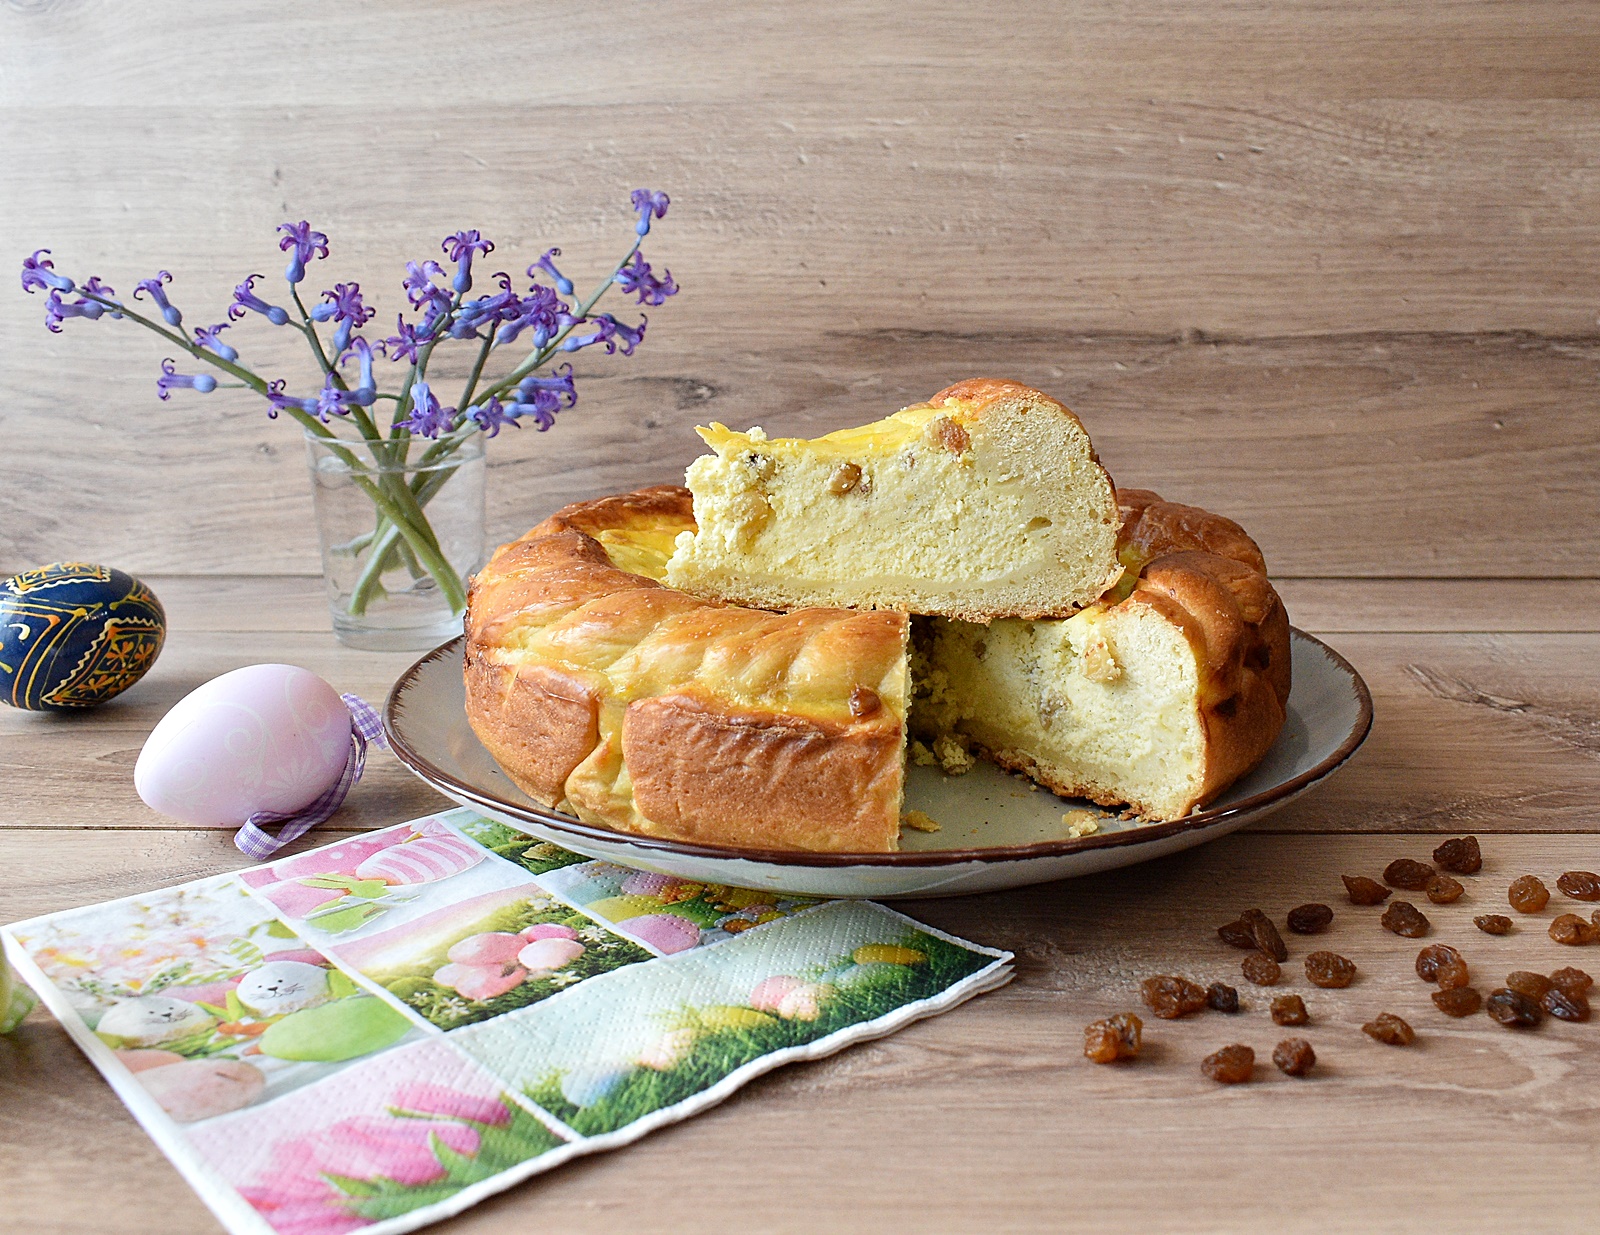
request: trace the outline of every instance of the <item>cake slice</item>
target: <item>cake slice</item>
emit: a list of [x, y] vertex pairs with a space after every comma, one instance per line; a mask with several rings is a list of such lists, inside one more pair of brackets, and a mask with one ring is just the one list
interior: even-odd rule
[[1098, 598], [1122, 573], [1116, 554], [1119, 518], [1114, 489], [1076, 415], [1047, 395], [1014, 382], [972, 379], [875, 423], [811, 439], [769, 438], [758, 428], [741, 434], [716, 423], [698, 432], [715, 453], [696, 460], [686, 472], [698, 530], [680, 534], [664, 576], [668, 585], [703, 597], [778, 610], [809, 606], [893, 609], [981, 622], [1000, 617], [1067, 615]]
[[1068, 618], [1036, 621], [1005, 619], [983, 626], [957, 620], [925, 619], [914, 624], [913, 755], [960, 768], [970, 747], [1004, 767], [1021, 772], [1064, 796], [1083, 796], [1105, 805], [1125, 805], [1148, 819], [1175, 820], [1213, 799], [1264, 756], [1283, 726], [1290, 683], [1288, 623], [1256, 545], [1237, 524], [1201, 509], [1163, 501], [1148, 491], [1124, 490], [1121, 546], [1127, 574], [1105, 599]]

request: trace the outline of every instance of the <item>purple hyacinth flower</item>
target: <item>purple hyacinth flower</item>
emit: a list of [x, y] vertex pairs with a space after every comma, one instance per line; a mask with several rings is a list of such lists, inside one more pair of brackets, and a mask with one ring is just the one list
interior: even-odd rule
[[370, 346], [363, 337], [358, 336], [350, 341], [350, 350], [340, 356], [338, 364], [342, 367], [353, 355], [359, 362], [359, 379], [357, 387], [350, 393], [350, 402], [362, 406], [369, 406], [374, 402], [376, 394], [376, 386], [373, 374], [373, 354]]
[[295, 223], [281, 223], [277, 230], [285, 234], [280, 241], [280, 249], [292, 253], [285, 271], [286, 279], [292, 284], [298, 284], [305, 276], [305, 263], [316, 258], [327, 258], [329, 251], [327, 235], [312, 229], [306, 219]]
[[497, 436], [501, 426], [508, 425], [518, 427], [515, 415], [508, 414], [496, 397], [491, 396], [485, 403], [474, 408], [468, 414], [468, 418], [491, 438]]
[[280, 411], [295, 409], [315, 414], [318, 400], [314, 399], [304, 399], [287, 396], [283, 393], [286, 383], [282, 378], [269, 382], [266, 394], [269, 404], [268, 417], [275, 419]]
[[176, 373], [173, 360], [169, 358], [162, 361], [162, 375], [157, 380], [159, 398], [164, 401], [169, 400], [171, 389], [191, 389], [201, 393], [209, 393], [215, 390], [217, 385], [215, 378], [208, 374], [184, 375]]
[[406, 360], [413, 364], [419, 363], [418, 348], [427, 342], [427, 334], [418, 330], [406, 322], [401, 314], [397, 314], [397, 334], [383, 340], [381, 346], [385, 353], [391, 361]]
[[64, 302], [59, 291], [52, 289], [46, 304], [45, 324], [52, 333], [60, 333], [61, 322], [69, 318], [98, 319], [105, 311], [104, 307], [98, 303], [80, 298], [71, 303]]
[[638, 328], [629, 327], [608, 313], [590, 321], [597, 327], [596, 334], [587, 337], [569, 336], [562, 344], [562, 350], [572, 352], [591, 345], [603, 343], [609, 355], [620, 350], [623, 355], [630, 356], [645, 334], [648, 319], [642, 316]]
[[535, 263], [527, 268], [527, 275], [531, 279], [536, 277], [535, 270], [541, 270], [551, 279], [559, 293], [564, 296], [573, 295], [574, 287], [572, 281], [563, 275], [555, 266], [552, 258], [561, 254], [560, 248], [551, 248]]
[[403, 287], [413, 308], [420, 308], [443, 294], [448, 305], [449, 296], [432, 283], [432, 279], [444, 275], [444, 269], [435, 261], [428, 259], [420, 263], [408, 260], [406, 277], [403, 281]]
[[658, 279], [640, 253], [635, 252], [632, 263], [622, 267], [614, 277], [614, 282], [627, 294], [637, 294], [639, 304], [662, 305], [667, 297], [676, 294], [679, 290], [669, 271], [663, 271], [663, 278]]
[[106, 307], [106, 312], [114, 319], [120, 320], [124, 315], [118, 311], [121, 303], [114, 300], [115, 292], [113, 288], [105, 284], [96, 276], [91, 276], [80, 288], [82, 294], [87, 297], [97, 297], [103, 300], [111, 302], [111, 306]]
[[224, 322], [213, 326], [196, 328], [193, 332], [198, 345], [214, 352], [224, 360], [231, 362], [237, 360], [239, 353], [229, 345], [220, 340], [220, 332], [230, 327], [230, 323]]
[[566, 316], [569, 306], [558, 298], [553, 290], [536, 284], [527, 296], [521, 298], [498, 331], [497, 338], [501, 344], [513, 342], [524, 330], [533, 327], [533, 344], [536, 349], [544, 347], [559, 330], [563, 319], [573, 320]]
[[141, 292], [147, 292], [160, 310], [161, 315], [168, 325], [175, 328], [181, 325], [182, 320], [181, 313], [170, 304], [163, 288], [163, 284], [171, 282], [172, 277], [169, 272], [162, 270], [153, 278], [140, 281], [136, 287], [134, 298], [139, 300]]
[[575, 405], [577, 398], [571, 364], [547, 377], [528, 376], [518, 384], [516, 400], [508, 410], [513, 417], [530, 416], [536, 421], [540, 433], [552, 427], [556, 412]]
[[664, 218], [671, 200], [666, 193], [644, 189], [637, 189], [632, 192], [631, 197], [632, 207], [640, 214], [635, 230], [637, 235], [642, 237], [649, 234], [652, 214], [657, 219]]
[[474, 255], [491, 253], [495, 247], [492, 242], [482, 239], [477, 229], [468, 229], [454, 234], [443, 241], [441, 247], [449, 259], [457, 263], [457, 271], [452, 281], [452, 286], [456, 292], [463, 294], [472, 288], [471, 266]]
[[377, 315], [375, 310], [364, 305], [358, 282], [338, 283], [333, 290], [322, 292], [325, 302], [314, 307], [309, 315], [314, 321], [323, 322], [332, 319], [338, 323], [333, 342], [334, 354], [342, 354], [349, 345], [352, 330], [363, 325]]
[[420, 436], [435, 438], [454, 427], [457, 409], [442, 407], [426, 382], [415, 382], [411, 389], [412, 410], [406, 419], [396, 422], [401, 426]]
[[330, 371], [325, 378], [324, 384], [316, 399], [308, 401], [308, 409], [324, 423], [328, 423], [328, 416], [345, 416], [358, 401], [357, 392], [341, 389], [335, 383], [334, 373]]
[[521, 300], [512, 288], [510, 276], [503, 272], [497, 272], [494, 277], [499, 282], [501, 290], [492, 295], [463, 302], [457, 311], [457, 320], [450, 333], [456, 334], [456, 328], [465, 325], [471, 332], [484, 325], [493, 327], [497, 322], [514, 320], [521, 313]]
[[279, 307], [268, 304], [253, 293], [253, 283], [264, 276], [252, 274], [241, 284], [235, 287], [234, 301], [228, 308], [229, 319], [237, 320], [242, 319], [248, 310], [263, 314], [272, 324], [280, 326], [288, 323], [289, 317], [286, 311]]
[[76, 288], [72, 279], [54, 272], [53, 263], [46, 256], [51, 250], [38, 250], [23, 261], [21, 275], [21, 284], [24, 290], [31, 294], [34, 290], [52, 289], [59, 292], [70, 293]]

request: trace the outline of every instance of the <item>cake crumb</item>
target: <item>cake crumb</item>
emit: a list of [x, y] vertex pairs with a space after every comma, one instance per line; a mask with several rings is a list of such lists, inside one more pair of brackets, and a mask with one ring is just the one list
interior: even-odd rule
[[925, 744], [918, 740], [913, 740], [909, 747], [909, 753], [913, 763], [919, 766], [930, 767], [936, 765], [938, 761], [935, 755]]
[[1062, 817], [1063, 824], [1067, 825], [1067, 834], [1069, 838], [1076, 839], [1097, 833], [1100, 828], [1100, 818], [1092, 811], [1080, 808], [1065, 813]]
[[946, 775], [960, 775], [970, 771], [976, 761], [959, 741], [948, 735], [943, 735], [936, 739], [932, 749]]
[[916, 831], [927, 833], [933, 833], [941, 830], [941, 825], [924, 812], [913, 809], [902, 812], [901, 817], [901, 825]]

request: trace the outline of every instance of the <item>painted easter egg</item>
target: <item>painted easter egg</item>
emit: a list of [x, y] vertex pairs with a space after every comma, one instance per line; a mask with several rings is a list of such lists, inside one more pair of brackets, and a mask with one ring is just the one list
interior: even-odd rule
[[576, 1107], [583, 1108], [594, 1106], [615, 1091], [633, 1070], [629, 1068], [595, 1068], [574, 1070], [561, 1076], [560, 1087], [563, 1096]]
[[853, 958], [857, 964], [885, 963], [906, 966], [922, 964], [928, 959], [923, 952], [901, 946], [882, 944], [865, 944], [854, 949]]
[[312, 803], [340, 779], [351, 750], [351, 722], [348, 710], [333, 687], [306, 669], [280, 664], [258, 664], [234, 670], [209, 681], [179, 701], [155, 727], [140, 753], [133, 776], [138, 794], [151, 808], [197, 826], [238, 827], [257, 811], [292, 813]]
[[474, 965], [452, 962], [434, 971], [433, 981], [454, 990], [465, 998], [477, 1002], [493, 999], [515, 988], [529, 975], [521, 965], [510, 962], [500, 964]]
[[679, 1028], [667, 1032], [656, 1039], [641, 1052], [636, 1062], [641, 1066], [659, 1071], [669, 1071], [678, 1066], [692, 1051], [697, 1039], [693, 1029]]
[[40, 567], [0, 580], [0, 701], [29, 710], [62, 711], [89, 707], [108, 700], [137, 682], [156, 660], [165, 636], [166, 618], [162, 605], [146, 585], [122, 571], [94, 564], [67, 562]]
[[468, 870], [484, 859], [486, 853], [467, 842], [451, 836], [425, 836], [384, 849], [362, 862], [355, 873], [359, 879], [381, 879], [392, 885], [410, 885], [431, 883]]
[[329, 973], [324, 967], [297, 960], [280, 960], [266, 963], [244, 977], [236, 989], [236, 995], [241, 1002], [263, 1016], [285, 1015], [325, 1002], [331, 997]]
[[783, 1000], [792, 992], [807, 985], [800, 978], [788, 975], [776, 975], [763, 980], [752, 990], [749, 1001], [751, 1006], [762, 1011], [776, 1011]]
[[175, 1052], [161, 1049], [149, 1048], [143, 1049], [120, 1049], [114, 1052], [119, 1061], [131, 1072], [136, 1073], [185, 1061], [185, 1057]]
[[410, 1022], [386, 1003], [371, 995], [358, 995], [295, 1012], [272, 1024], [259, 1038], [260, 1052], [272, 1057], [295, 1061], [338, 1062], [387, 1047], [405, 1035], [411, 1027]]
[[95, 1027], [99, 1036], [115, 1049], [126, 1047], [151, 1047], [178, 1040], [211, 1028], [216, 1023], [215, 1018], [192, 1003], [160, 995], [149, 995], [121, 1000], [106, 1011]]
[[528, 941], [522, 935], [502, 932], [489, 932], [474, 935], [457, 942], [449, 948], [447, 955], [448, 961], [466, 965], [499, 965], [515, 960]]
[[663, 906], [658, 898], [626, 895], [607, 897], [587, 903], [584, 908], [592, 915], [614, 922], [659, 911]]
[[572, 927], [554, 923], [540, 923], [525, 928], [521, 933], [521, 937], [528, 942], [544, 939], [578, 939], [578, 933]]
[[517, 962], [533, 973], [544, 973], [558, 969], [581, 957], [585, 951], [584, 945], [574, 940], [557, 938], [546, 938], [527, 943], [517, 955]]
[[237, 1110], [255, 1101], [265, 1089], [266, 1078], [263, 1072], [249, 1063], [223, 1059], [189, 1060], [147, 1070], [139, 1074], [142, 1085], [174, 1120], [181, 1123], [194, 1122]]
[[701, 932], [697, 925], [683, 917], [668, 912], [627, 918], [617, 923], [619, 927], [665, 954], [671, 954], [691, 949], [700, 943]]
[[814, 1021], [820, 1018], [822, 1002], [835, 993], [835, 988], [825, 984], [806, 984], [792, 990], [782, 997], [775, 1010], [780, 1017], [790, 1020]]

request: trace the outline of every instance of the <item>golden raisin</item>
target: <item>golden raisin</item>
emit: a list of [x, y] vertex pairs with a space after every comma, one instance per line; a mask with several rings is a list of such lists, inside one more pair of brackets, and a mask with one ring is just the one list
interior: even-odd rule
[[1586, 995], [1565, 990], [1554, 985], [1540, 1000], [1541, 1009], [1551, 1016], [1566, 1021], [1579, 1022], [1588, 1021], [1590, 1014], [1590, 1006]]
[[1553, 980], [1540, 973], [1528, 971], [1515, 971], [1507, 975], [1505, 987], [1536, 1000], [1542, 997], [1544, 993], [1555, 985]]
[[1287, 925], [1292, 932], [1299, 934], [1313, 934], [1323, 932], [1332, 922], [1335, 914], [1329, 905], [1318, 903], [1309, 903], [1292, 908], [1287, 915]]
[[1520, 912], [1527, 914], [1535, 913], [1545, 908], [1549, 900], [1550, 894], [1543, 882], [1535, 876], [1525, 874], [1513, 881], [1508, 890], [1508, 899], [1511, 906]]
[[1085, 1026], [1084, 1055], [1095, 1063], [1107, 1063], [1138, 1057], [1142, 1044], [1142, 1022], [1138, 1016], [1130, 1012], [1123, 1012]]
[[862, 478], [862, 468], [853, 462], [845, 462], [837, 467], [830, 478], [828, 485], [829, 492], [836, 496], [843, 496], [856, 488]]
[[1482, 868], [1482, 857], [1477, 837], [1468, 836], [1446, 840], [1434, 850], [1432, 855], [1435, 862], [1444, 870], [1462, 874], [1476, 874]]
[[1300, 995], [1291, 994], [1274, 998], [1271, 1004], [1270, 1013], [1273, 1021], [1280, 1026], [1303, 1025], [1309, 1022], [1309, 1013]]
[[1569, 871], [1562, 874], [1557, 880], [1557, 887], [1565, 896], [1584, 901], [1600, 901], [1600, 874], [1584, 871]]
[[1261, 910], [1252, 908], [1241, 914], [1239, 921], [1250, 930], [1260, 951], [1280, 963], [1288, 959], [1287, 947], [1273, 922]]
[[1401, 858], [1391, 862], [1383, 871], [1383, 880], [1392, 887], [1417, 891], [1423, 890], [1436, 873], [1431, 865], [1410, 859]]
[[1488, 934], [1500, 936], [1506, 935], [1512, 930], [1513, 924], [1512, 920], [1507, 916], [1494, 914], [1476, 916], [1473, 921], [1478, 928]]
[[1395, 934], [1410, 938], [1423, 937], [1429, 930], [1429, 920], [1409, 902], [1396, 901], [1387, 908], [1380, 920], [1382, 926]]
[[1267, 986], [1276, 984], [1281, 976], [1281, 969], [1278, 963], [1271, 957], [1259, 952], [1245, 957], [1241, 963], [1241, 970], [1245, 978], [1256, 985]]
[[850, 693], [848, 707], [853, 718], [862, 719], [874, 715], [880, 711], [882, 706], [880, 696], [870, 688], [857, 685]]
[[1527, 995], [1512, 989], [1500, 988], [1491, 993], [1485, 1002], [1485, 1010], [1492, 1019], [1507, 1027], [1530, 1028], [1539, 1025], [1543, 1018], [1543, 1012], [1538, 1003]]
[[1449, 904], [1459, 900], [1464, 893], [1464, 887], [1459, 881], [1447, 875], [1434, 875], [1423, 889], [1429, 901], [1435, 904]]
[[1569, 993], [1584, 993], [1592, 986], [1593, 980], [1585, 971], [1572, 967], [1565, 967], [1552, 972], [1549, 976], [1553, 983]]
[[936, 438], [940, 445], [953, 454], [959, 456], [966, 453], [971, 448], [971, 440], [968, 431], [949, 417], [943, 417], [934, 423], [933, 427]]
[[1431, 997], [1436, 1006], [1447, 1015], [1458, 1018], [1474, 1014], [1481, 1008], [1483, 1002], [1481, 994], [1472, 986], [1462, 986], [1450, 989], [1445, 989], [1433, 992]]
[[1600, 925], [1587, 921], [1577, 914], [1566, 913], [1558, 916], [1553, 920], [1548, 930], [1550, 938], [1560, 944], [1579, 946], [1591, 943], [1600, 937]]
[[1207, 988], [1207, 1005], [1215, 1010], [1227, 1013], [1239, 1012], [1239, 997], [1236, 989], [1221, 982], [1214, 982]]
[[1253, 1075], [1255, 1052], [1248, 1046], [1237, 1044], [1223, 1047], [1202, 1060], [1201, 1071], [1211, 1079], [1219, 1083], [1235, 1084], [1249, 1081]]
[[1470, 980], [1469, 968], [1464, 959], [1459, 958], [1442, 964], [1438, 967], [1435, 980], [1441, 989], [1447, 990], [1463, 987], [1469, 984]]
[[1207, 1006], [1207, 991], [1197, 984], [1182, 977], [1169, 975], [1159, 975], [1141, 982], [1141, 992], [1143, 999], [1157, 1017], [1163, 1019], [1174, 1019], [1199, 1011]]
[[1273, 1052], [1272, 1058], [1275, 1065], [1287, 1075], [1298, 1077], [1306, 1075], [1315, 1064], [1315, 1053], [1310, 1043], [1304, 1038], [1291, 1038], [1280, 1042]]
[[1391, 1045], [1402, 1046], [1410, 1045], [1415, 1039], [1415, 1032], [1409, 1024], [1398, 1016], [1386, 1012], [1378, 1015], [1374, 1020], [1363, 1025], [1362, 1031], [1379, 1042]]
[[1391, 890], [1376, 881], [1364, 876], [1341, 875], [1341, 878], [1346, 887], [1349, 898], [1353, 904], [1367, 906], [1380, 904], [1392, 894]]
[[1308, 980], [1318, 987], [1326, 989], [1346, 988], [1350, 985], [1357, 972], [1355, 964], [1347, 958], [1330, 951], [1318, 951], [1310, 954], [1305, 961], [1305, 972]]
[[1419, 978], [1426, 982], [1435, 982], [1438, 968], [1445, 964], [1462, 960], [1459, 952], [1450, 945], [1439, 943], [1425, 946], [1418, 954], [1414, 967]]

